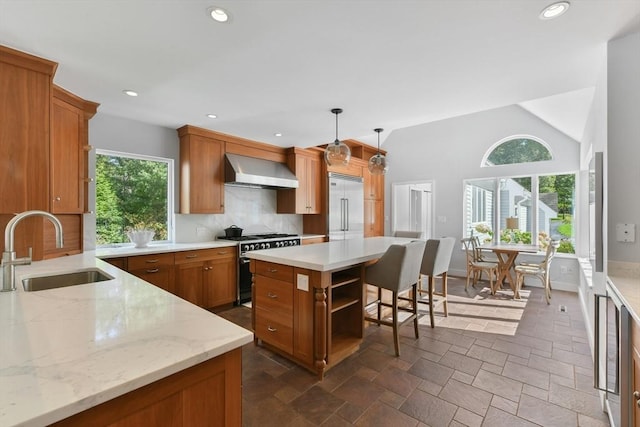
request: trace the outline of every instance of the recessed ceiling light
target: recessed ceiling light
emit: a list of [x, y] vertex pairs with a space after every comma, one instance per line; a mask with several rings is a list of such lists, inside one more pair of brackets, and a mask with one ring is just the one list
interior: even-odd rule
[[543, 9], [539, 16], [542, 20], [552, 19], [557, 17], [565, 13], [568, 9], [571, 4], [567, 1], [561, 1], [552, 4]]
[[137, 97], [138, 95], [139, 94], [135, 91], [131, 90], [123, 90], [123, 93], [129, 96], [133, 97]]
[[282, 135], [282, 133], [281, 133], [277, 132], [279, 133], [274, 133], [274, 136], [279, 137], [283, 136]]
[[207, 114], [207, 117], [212, 119], [216, 119], [217, 117], [217, 115], [213, 114]]
[[208, 11], [212, 19], [213, 19], [217, 22], [222, 23], [226, 23], [230, 21], [231, 16], [225, 9], [215, 6], [210, 8], [209, 7]]

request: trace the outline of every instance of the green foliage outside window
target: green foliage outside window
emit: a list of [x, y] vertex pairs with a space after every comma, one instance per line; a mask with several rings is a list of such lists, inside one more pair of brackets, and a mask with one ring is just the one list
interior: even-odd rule
[[154, 240], [168, 240], [167, 220], [168, 210], [168, 191], [169, 163], [162, 161], [158, 161], [112, 155], [96, 154], [96, 243], [100, 245], [129, 242], [125, 232], [130, 229], [151, 229], [155, 231]]
[[488, 157], [486, 162], [486, 166], [512, 164], [552, 160], [551, 154], [545, 146], [539, 142], [528, 138], [516, 138], [502, 143], [495, 148]]

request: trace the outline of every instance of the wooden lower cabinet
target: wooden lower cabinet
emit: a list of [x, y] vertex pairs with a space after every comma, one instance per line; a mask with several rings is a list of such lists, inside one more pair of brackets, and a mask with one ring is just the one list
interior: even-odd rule
[[340, 362], [358, 349], [362, 341], [364, 328], [362, 278], [364, 268], [360, 265], [332, 272], [322, 272], [261, 261], [251, 260], [251, 270], [254, 275], [252, 291], [252, 324], [255, 342], [259, 342], [282, 355], [323, 377], [325, 371]]
[[175, 293], [174, 282], [174, 253], [162, 253], [160, 254], [153, 254], [128, 257], [127, 262], [127, 271], [132, 274], [169, 292]]
[[196, 427], [231, 426], [241, 426], [241, 380], [242, 352], [240, 347], [215, 358], [162, 379], [51, 425], [58, 427], [87, 426], [131, 427], [138, 426]]
[[108, 259], [103, 260], [115, 266], [203, 308], [214, 308], [236, 302], [237, 280], [237, 265], [236, 246], [219, 248], [143, 255]]
[[204, 308], [210, 308], [232, 303], [236, 300], [237, 274], [236, 247], [224, 247], [226, 248], [208, 249], [179, 252], [175, 255], [176, 275], [175, 293], [182, 298]]

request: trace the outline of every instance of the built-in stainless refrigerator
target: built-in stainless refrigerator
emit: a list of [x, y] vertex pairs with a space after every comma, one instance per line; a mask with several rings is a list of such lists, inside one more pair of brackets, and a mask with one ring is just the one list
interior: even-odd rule
[[329, 240], [340, 240], [364, 237], [364, 195], [363, 180], [361, 177], [357, 177], [332, 173], [328, 173], [328, 209], [329, 217], [328, 224]]

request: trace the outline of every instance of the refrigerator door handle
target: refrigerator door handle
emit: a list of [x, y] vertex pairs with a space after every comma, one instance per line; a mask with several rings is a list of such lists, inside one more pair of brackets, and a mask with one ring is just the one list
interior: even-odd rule
[[345, 215], [346, 221], [345, 220], [346, 229], [344, 230], [349, 231], [349, 218], [350, 220], [349, 213], [349, 199], [345, 199], [346, 203], [346, 217]]
[[345, 217], [345, 199], [343, 198], [340, 199], [341, 205], [341, 222], [340, 229], [341, 231], [345, 231], [345, 227], [344, 223]]

